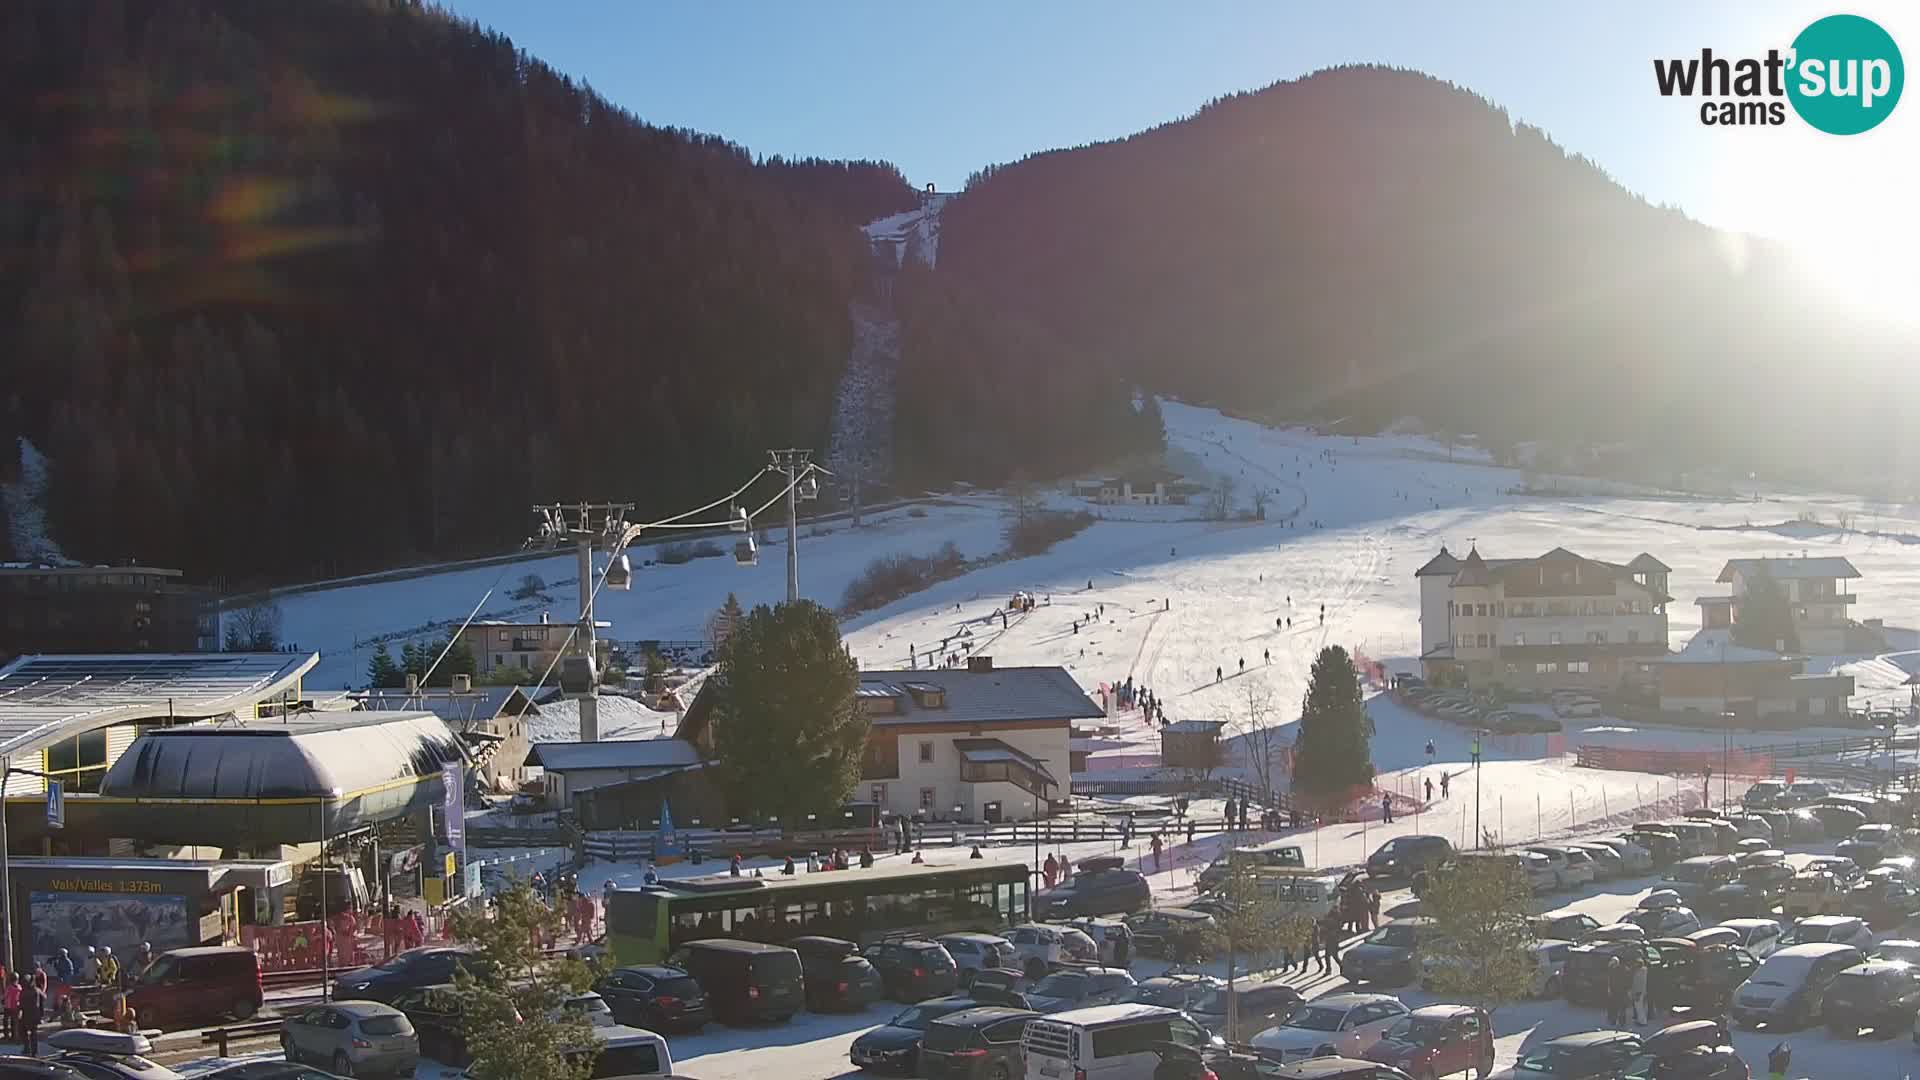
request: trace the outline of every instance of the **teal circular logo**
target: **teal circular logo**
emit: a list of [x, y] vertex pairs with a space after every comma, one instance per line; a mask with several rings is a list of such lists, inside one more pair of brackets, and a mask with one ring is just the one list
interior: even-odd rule
[[1817, 129], [1830, 134], [1851, 135], [1866, 132], [1885, 120], [1898, 102], [1905, 82], [1901, 53], [1890, 35], [1873, 21], [1857, 15], [1845, 14], [1825, 17], [1807, 26], [1794, 41], [1792, 66], [1787, 87], [1788, 99], [1801, 118]]

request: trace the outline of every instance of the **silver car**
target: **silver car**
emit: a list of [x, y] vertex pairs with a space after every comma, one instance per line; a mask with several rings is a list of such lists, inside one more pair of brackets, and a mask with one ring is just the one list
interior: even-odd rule
[[286, 1020], [281, 1033], [282, 1047], [289, 1062], [312, 1062], [345, 1077], [388, 1075], [411, 1076], [419, 1058], [418, 1036], [405, 1015], [391, 1006], [371, 1001], [347, 1001], [314, 1007]]

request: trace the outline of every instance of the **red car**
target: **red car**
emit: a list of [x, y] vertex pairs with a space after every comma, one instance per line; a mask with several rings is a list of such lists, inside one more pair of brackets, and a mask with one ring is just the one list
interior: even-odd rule
[[1363, 1055], [1370, 1061], [1392, 1065], [1421, 1080], [1472, 1070], [1474, 1075], [1484, 1077], [1491, 1073], [1494, 1057], [1494, 1045], [1489, 1016], [1481, 1007], [1441, 1004], [1418, 1008], [1401, 1019]]

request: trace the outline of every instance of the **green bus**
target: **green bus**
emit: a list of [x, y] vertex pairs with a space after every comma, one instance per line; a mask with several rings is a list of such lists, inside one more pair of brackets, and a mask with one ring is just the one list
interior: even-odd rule
[[616, 964], [658, 963], [685, 941], [713, 938], [737, 938], [778, 944], [799, 935], [827, 935], [861, 942], [905, 930], [932, 934], [966, 930], [994, 931], [1029, 920], [1029, 870], [1024, 864], [965, 860], [945, 865], [903, 863], [859, 869], [761, 877], [716, 875], [662, 880], [658, 885], [614, 891], [608, 899], [606, 944]]

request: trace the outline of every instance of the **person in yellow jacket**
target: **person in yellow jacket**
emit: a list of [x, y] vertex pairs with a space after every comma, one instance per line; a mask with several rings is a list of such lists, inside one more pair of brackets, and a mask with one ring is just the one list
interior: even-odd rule
[[119, 965], [109, 946], [103, 946], [98, 959], [98, 966], [97, 983], [103, 987], [117, 987], [119, 983]]

